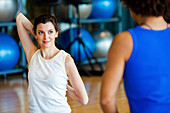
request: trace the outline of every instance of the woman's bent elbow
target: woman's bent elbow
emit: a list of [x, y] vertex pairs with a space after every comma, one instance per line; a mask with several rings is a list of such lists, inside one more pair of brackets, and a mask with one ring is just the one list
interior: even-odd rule
[[114, 101], [113, 100], [112, 98], [102, 98], [101, 96], [100, 103], [100, 104], [102, 107], [107, 106]]
[[22, 15], [24, 14], [20, 13], [16, 16], [16, 22], [17, 24], [21, 22], [22, 18]]
[[87, 97], [81, 100], [83, 101], [79, 102], [83, 105], [87, 105], [89, 100], [89, 98]]
[[18, 13], [16, 17], [16, 20], [19, 20], [22, 13]]

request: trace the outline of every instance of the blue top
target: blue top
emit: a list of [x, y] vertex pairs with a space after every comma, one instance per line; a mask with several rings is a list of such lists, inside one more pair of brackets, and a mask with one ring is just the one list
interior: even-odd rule
[[130, 59], [126, 62], [125, 66], [124, 77], [123, 75], [124, 81], [125, 91], [128, 99], [131, 113], [170, 113], [170, 28], [168, 28], [164, 30], [152, 30], [143, 28], [143, 27], [138, 26], [136, 27], [128, 30], [130, 33], [132, 37], [133, 41], [133, 48], [132, 53]]

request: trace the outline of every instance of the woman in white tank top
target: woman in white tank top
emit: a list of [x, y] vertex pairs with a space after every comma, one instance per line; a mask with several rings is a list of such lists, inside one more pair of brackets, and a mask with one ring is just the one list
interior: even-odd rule
[[[23, 14], [19, 13], [16, 19], [17, 28], [20, 39], [25, 52], [29, 68], [28, 76], [29, 84], [28, 90], [29, 102], [29, 113], [70, 113], [71, 111], [70, 107], [67, 102], [66, 93], [73, 99], [79, 102], [85, 106], [88, 102], [88, 97], [82, 80], [79, 74], [75, 64], [71, 56], [63, 50], [59, 50], [55, 45], [55, 38], [58, 37], [59, 30], [59, 26], [55, 17], [51, 15], [47, 14], [41, 15], [34, 20], [34, 26]], [[35, 46], [35, 45], [30, 37], [29, 33], [36, 39], [39, 45], [39, 48]], [[69, 79], [71, 86], [67, 85]]]

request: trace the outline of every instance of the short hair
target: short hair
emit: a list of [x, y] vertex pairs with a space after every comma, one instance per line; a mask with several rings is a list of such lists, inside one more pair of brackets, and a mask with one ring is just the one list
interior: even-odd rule
[[46, 24], [44, 23], [51, 22], [53, 24], [56, 31], [56, 32], [60, 32], [59, 24], [58, 23], [56, 17], [49, 14], [45, 14], [41, 15], [35, 18], [34, 23], [34, 25], [33, 29], [36, 34], [37, 26], [37, 25], [41, 23]]
[[168, 15], [168, 7], [170, 4], [170, 0], [119, 0], [122, 1], [127, 7], [128, 8], [130, 9], [137, 14], [141, 14], [143, 16], [160, 16], [167, 17]]

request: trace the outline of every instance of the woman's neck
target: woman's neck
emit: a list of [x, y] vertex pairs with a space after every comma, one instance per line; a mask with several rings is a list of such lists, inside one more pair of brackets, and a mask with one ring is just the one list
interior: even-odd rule
[[151, 17], [146, 17], [142, 18], [138, 21], [139, 25], [145, 28], [155, 30], [162, 30], [167, 28], [168, 26], [167, 22], [166, 22], [162, 16], [157, 17], [153, 16], [149, 16]]
[[39, 49], [41, 50], [41, 55], [43, 58], [48, 60], [49, 59], [53, 58], [59, 51], [60, 50], [56, 47], [50, 47], [52, 48], [48, 48], [42, 49], [44, 48]]

